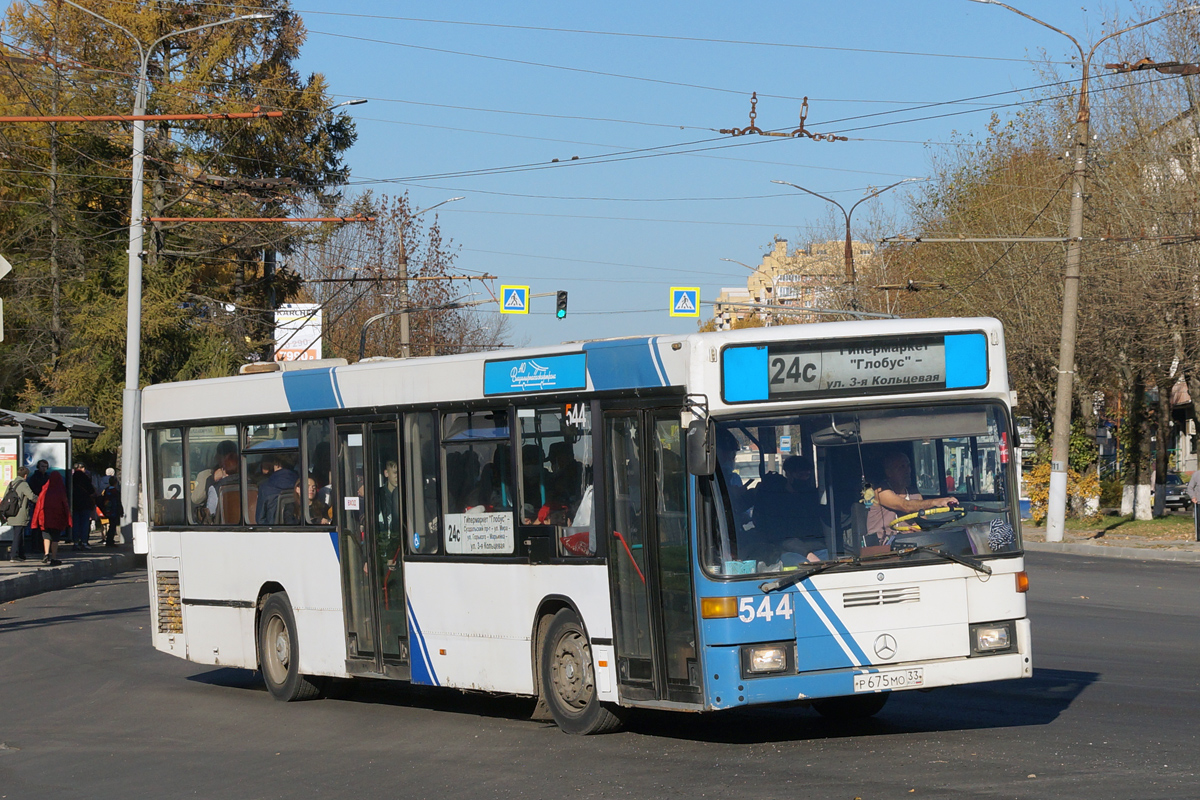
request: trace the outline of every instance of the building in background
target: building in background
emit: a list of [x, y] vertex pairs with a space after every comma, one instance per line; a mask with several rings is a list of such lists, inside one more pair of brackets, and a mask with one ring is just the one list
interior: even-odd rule
[[[815, 322], [819, 316], [798, 310], [794, 313], [746, 307], [751, 304], [792, 305], [799, 307], [836, 308], [842, 306], [837, 296], [845, 281], [844, 240], [810, 243], [807, 249], [798, 249], [788, 253], [788, 240], [776, 238], [772, 250], [763, 256], [761, 262], [748, 277], [746, 287], [724, 287], [713, 304], [715, 326], [717, 330], [729, 330], [738, 322], [755, 315], [764, 321], [786, 317], [789, 322]], [[875, 253], [874, 246], [866, 242], [852, 241], [856, 268], [860, 272], [874, 265]]]

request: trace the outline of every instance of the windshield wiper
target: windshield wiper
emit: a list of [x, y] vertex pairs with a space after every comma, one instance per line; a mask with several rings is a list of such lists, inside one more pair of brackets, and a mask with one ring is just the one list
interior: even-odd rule
[[966, 566], [984, 574], [991, 575], [993, 570], [987, 565], [974, 558], [961, 556], [941, 550], [931, 545], [914, 545], [895, 551], [892, 555], [905, 556], [918, 552], [926, 552], [931, 553], [956, 563]]
[[803, 570], [798, 569], [778, 579], [760, 584], [760, 589], [765, 593], [789, 587], [796, 584], [813, 575], [838, 567], [851, 567], [860, 566], [866, 562], [878, 561], [894, 557], [897, 553], [889, 552], [863, 556], [852, 556], [832, 561], [815, 563]]
[[916, 552], [928, 552], [988, 575], [992, 575], [992, 569], [987, 565], [973, 558], [961, 556], [946, 552], [929, 545], [913, 545], [900, 550], [866, 556], [855, 556], [834, 561], [815, 563], [805, 569], [799, 569], [775, 580], [760, 584], [760, 588], [764, 593], [768, 593], [790, 587], [814, 575], [839, 567], [855, 567], [867, 562], [877, 561], [906, 556]]
[[798, 569], [778, 579], [760, 584], [760, 588], [765, 594], [792, 586], [809, 577], [839, 566], [856, 566], [860, 563], [858, 557], [854, 558], [816, 563], [804, 569]]

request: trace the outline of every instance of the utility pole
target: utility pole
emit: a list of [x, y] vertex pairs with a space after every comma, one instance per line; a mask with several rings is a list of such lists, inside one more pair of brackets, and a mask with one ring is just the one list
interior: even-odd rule
[[1195, 10], [1197, 6], [1188, 6], [1127, 27], [1104, 36], [1086, 52], [1073, 36], [1043, 21], [998, 0], [972, 0], [980, 3], [1000, 6], [1064, 36], [1073, 43], [1080, 55], [1081, 79], [1078, 110], [1073, 149], [1072, 190], [1069, 213], [1059, 360], [1053, 430], [1051, 464], [1046, 529], [1046, 540], [1053, 542], [1062, 541], [1065, 525], [1069, 452], [1077, 328], [1078, 300], [1084, 207], [1085, 176], [1090, 132], [1089, 77], [1091, 59], [1101, 44], [1121, 34], [1177, 14]]

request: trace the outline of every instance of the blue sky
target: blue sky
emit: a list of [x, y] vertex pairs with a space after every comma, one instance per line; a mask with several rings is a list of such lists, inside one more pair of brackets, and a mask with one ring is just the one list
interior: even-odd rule
[[[325, 74], [335, 99], [370, 98], [369, 104], [352, 107], [360, 138], [348, 156], [354, 186], [393, 194], [407, 189], [419, 209], [461, 194], [465, 199], [437, 209], [444, 233], [459, 247], [458, 269], [496, 274], [500, 283], [529, 284], [534, 292], [570, 291], [570, 313], [565, 321], [554, 320], [553, 297], [535, 301], [530, 317], [511, 316], [510, 340], [518, 344], [694, 330], [695, 321], [667, 316], [669, 287], [698, 285], [706, 302], [724, 286], [744, 285], [748, 271], [721, 258], [756, 264], [776, 235], [802, 244], [811, 228], [828, 220], [828, 204], [772, 183], [773, 178], [797, 183], [852, 205], [868, 188], [928, 175], [931, 150], [957, 133], [983, 130], [993, 107], [1023, 100], [1023, 91], [968, 103], [915, 108], [1036, 86], [1042, 81], [1028, 58], [1044, 50], [1055, 60], [1068, 57], [1069, 41], [1000, 7], [955, 0], [919, 2], [565, 3], [438, 2], [295, 0], [310, 32], [299, 68]], [[791, 129], [797, 125], [801, 97], [809, 96], [808, 129], [847, 134], [847, 142], [723, 136], [712, 129], [747, 126], [750, 92], [759, 93], [757, 124], [764, 129]], [[1023, 8], [1087, 42], [1101, 30], [1102, 10], [1057, 0], [1043, 0]], [[903, 214], [898, 190], [856, 211], [865, 221], [872, 205]]]

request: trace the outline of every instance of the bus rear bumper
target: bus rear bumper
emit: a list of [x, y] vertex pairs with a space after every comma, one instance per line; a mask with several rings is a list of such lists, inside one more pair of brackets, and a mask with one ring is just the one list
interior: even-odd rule
[[740, 647], [709, 647], [706, 667], [712, 680], [706, 708], [716, 710], [762, 704], [776, 704], [881, 691], [901, 691], [1032, 677], [1032, 653], [1029, 619], [1016, 620], [1016, 645], [1013, 651], [1004, 653], [848, 668], [798, 674], [742, 678], [740, 668]]

